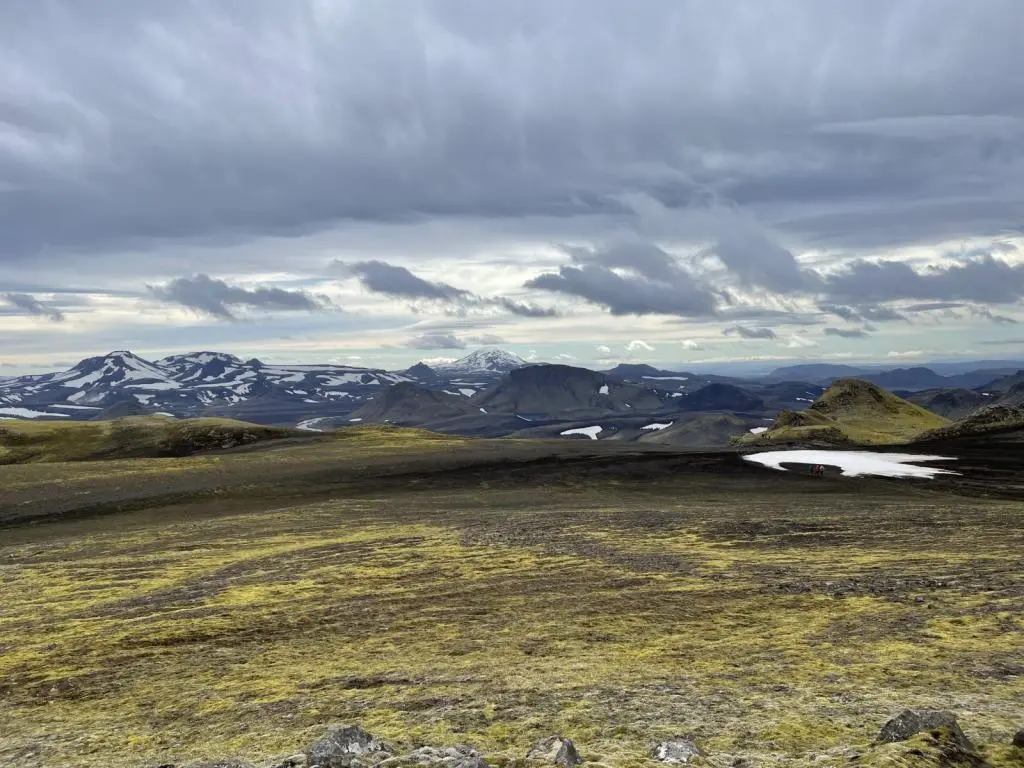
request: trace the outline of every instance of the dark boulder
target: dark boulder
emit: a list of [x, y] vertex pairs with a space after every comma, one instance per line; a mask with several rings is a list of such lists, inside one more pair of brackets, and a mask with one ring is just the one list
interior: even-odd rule
[[1014, 736], [1012, 742], [1013, 746], [1019, 748], [1024, 749], [1024, 727], [1023, 729], [1018, 730]]
[[673, 764], [685, 764], [695, 757], [701, 756], [705, 754], [690, 737], [678, 736], [670, 740], [658, 744], [650, 753], [651, 757], [658, 761]]
[[374, 736], [357, 726], [331, 726], [326, 736], [309, 747], [305, 753], [308, 765], [323, 768], [356, 768], [375, 764], [393, 755], [393, 750]]
[[916, 711], [907, 709], [889, 720], [883, 727], [876, 738], [876, 743], [890, 743], [908, 740], [915, 735], [922, 732], [929, 732], [941, 729], [947, 730], [955, 743], [964, 750], [975, 751], [974, 746], [960, 728], [955, 716], [951, 712], [939, 710], [924, 710]]
[[299, 753], [280, 760], [272, 764], [271, 768], [307, 768], [308, 762], [306, 755], [302, 753]]
[[538, 740], [525, 756], [528, 761], [540, 761], [567, 768], [581, 764], [583, 761], [579, 755], [572, 740], [563, 737], [559, 735], [555, 735]]

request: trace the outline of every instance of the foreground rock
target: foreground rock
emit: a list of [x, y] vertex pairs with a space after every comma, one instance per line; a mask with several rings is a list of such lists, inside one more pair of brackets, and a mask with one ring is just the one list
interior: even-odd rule
[[526, 755], [526, 761], [537, 761], [554, 764], [563, 768], [580, 765], [583, 761], [579, 755], [572, 740], [563, 737], [559, 735], [554, 735], [537, 741]]
[[919, 733], [947, 729], [952, 739], [960, 748], [973, 752], [976, 748], [960, 728], [955, 716], [951, 712], [940, 710], [926, 710], [916, 711], [907, 709], [889, 720], [883, 727], [876, 738], [876, 743], [881, 744], [905, 741]]
[[688, 737], [678, 737], [658, 744], [650, 753], [651, 757], [661, 762], [672, 764], [686, 764], [696, 757], [703, 756], [704, 752]]
[[394, 752], [390, 747], [360, 727], [348, 725], [331, 727], [326, 736], [311, 745], [305, 753], [307, 764], [310, 768], [361, 768], [379, 763], [392, 756]]
[[1018, 730], [1014, 737], [1012, 742], [1013, 746], [1024, 749], [1024, 727], [1023, 729]]
[[423, 747], [407, 754], [391, 758], [378, 764], [377, 768], [405, 768], [411, 766], [429, 766], [433, 768], [490, 768], [477, 751], [465, 745], [444, 748], [430, 747]]
[[308, 762], [306, 755], [303, 753], [299, 753], [286, 758], [285, 758], [274, 763], [270, 768], [307, 768]]

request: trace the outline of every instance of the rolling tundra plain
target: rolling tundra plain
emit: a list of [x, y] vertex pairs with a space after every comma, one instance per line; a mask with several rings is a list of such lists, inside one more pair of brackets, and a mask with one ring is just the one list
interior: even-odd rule
[[956, 458], [940, 465], [958, 473], [918, 479], [810, 475], [803, 466], [782, 471], [757, 465], [731, 450], [683, 453], [662, 447], [592, 441], [486, 440], [368, 426], [174, 458], [144, 458], [0, 465], [0, 572], [4, 586], [0, 635], [0, 762], [7, 765], [135, 767], [240, 760], [267, 766], [304, 749], [334, 723], [355, 723], [399, 748], [471, 744], [491, 766], [519, 764], [536, 739], [556, 733], [572, 739], [585, 762], [613, 766], [654, 764], [649, 751], [659, 742], [685, 733], [714, 765], [957, 765], [936, 741], [873, 745], [879, 727], [902, 709], [950, 709], [976, 748], [964, 764], [1019, 765], [1021, 750], [1010, 745], [1024, 713], [1024, 513], [1014, 441], [951, 441], [925, 451]]

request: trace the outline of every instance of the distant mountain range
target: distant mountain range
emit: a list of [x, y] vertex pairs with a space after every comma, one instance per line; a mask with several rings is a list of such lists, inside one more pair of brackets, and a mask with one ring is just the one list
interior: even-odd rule
[[87, 420], [156, 413], [178, 417], [225, 416], [262, 424], [320, 430], [364, 422], [385, 422], [463, 434], [651, 441], [690, 446], [719, 445], [771, 422], [784, 411], [803, 412], [838, 377], [851, 375], [894, 392], [940, 416], [958, 420], [987, 405], [1024, 405], [1024, 371], [988, 368], [945, 376], [925, 367], [862, 371], [854, 367], [817, 364], [783, 367], [758, 380], [656, 368], [645, 364], [620, 364], [606, 371], [528, 361], [499, 349], [480, 349], [455, 362], [431, 366], [421, 362], [403, 371], [333, 365], [278, 365], [218, 352], [194, 352], [151, 361], [125, 350], [85, 359], [66, 371], [0, 379], [0, 419]]
[[791, 380], [812, 382], [826, 386], [839, 379], [856, 378], [872, 382], [888, 389], [910, 391], [919, 391], [937, 388], [971, 388], [980, 387], [999, 378], [1009, 376], [1024, 368], [1024, 364], [1005, 367], [982, 367], [943, 374], [930, 367], [890, 368], [862, 367], [827, 364], [805, 364], [777, 368], [766, 376], [767, 380]]

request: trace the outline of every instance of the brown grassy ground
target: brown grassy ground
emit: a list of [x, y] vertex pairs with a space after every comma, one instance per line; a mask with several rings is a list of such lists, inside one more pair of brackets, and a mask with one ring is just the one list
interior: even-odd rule
[[[368, 433], [351, 443], [335, 441], [192, 459], [60, 465], [0, 468], [0, 506], [9, 522], [0, 544], [0, 763], [118, 768], [234, 754], [258, 760], [296, 751], [321, 734], [326, 723], [351, 720], [400, 744], [469, 742], [498, 762], [520, 757], [536, 737], [560, 731], [573, 738], [587, 759], [614, 765], [639, 765], [655, 740], [689, 731], [724, 765], [735, 755], [763, 764], [840, 762], [844, 750], [866, 744], [888, 716], [908, 706], [951, 708], [991, 761], [1010, 765], [1009, 739], [1024, 713], [1024, 525], [1019, 501], [979, 501], [933, 492], [920, 483], [812, 478], [761, 470], [727, 455], [683, 456], [622, 450], [605, 456], [597, 446], [418, 439], [402, 446], [389, 435]], [[73, 518], [39, 523], [48, 508]]]

